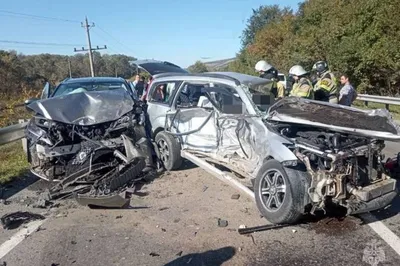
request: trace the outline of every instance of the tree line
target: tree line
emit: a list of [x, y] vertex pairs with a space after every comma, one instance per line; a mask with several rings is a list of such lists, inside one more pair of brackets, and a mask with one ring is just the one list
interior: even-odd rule
[[290, 67], [296, 64], [300, 64], [309, 70], [316, 61], [326, 60], [336, 74], [347, 73], [359, 92], [364, 93], [386, 95], [395, 95], [399, 93], [400, 85], [400, 21], [397, 14], [400, 9], [400, 0], [309, 0], [300, 3], [296, 12], [289, 8], [282, 8], [277, 5], [265, 5], [253, 10], [253, 14], [248, 20], [242, 35], [242, 46], [235, 61], [229, 65], [228, 70], [256, 75], [254, 68], [256, 61], [263, 59], [273, 64], [280, 72], [287, 74]]
[[[29, 55], [19, 54], [15, 51], [8, 51], [0, 50], [0, 95], [4, 98], [12, 97], [20, 94], [25, 89], [37, 91], [42, 89], [46, 81], [54, 85], [68, 77], [84, 77], [90, 76], [89, 58], [87, 54], [78, 54], [71, 56], [49, 54]], [[129, 64], [130, 60], [136, 59], [129, 56], [119, 54], [115, 55], [101, 54], [97, 52], [93, 52], [95, 76], [117, 76], [125, 78], [130, 78], [136, 69]]]

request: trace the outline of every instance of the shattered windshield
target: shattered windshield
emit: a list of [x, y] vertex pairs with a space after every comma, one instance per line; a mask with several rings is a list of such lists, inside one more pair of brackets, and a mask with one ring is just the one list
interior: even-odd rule
[[53, 96], [54, 97], [75, 93], [83, 92], [98, 91], [107, 91], [112, 90], [123, 89], [128, 90], [123, 82], [117, 82], [119, 81], [113, 82], [96, 82], [92, 81], [90, 82], [83, 82], [65, 83], [60, 85], [55, 92]]

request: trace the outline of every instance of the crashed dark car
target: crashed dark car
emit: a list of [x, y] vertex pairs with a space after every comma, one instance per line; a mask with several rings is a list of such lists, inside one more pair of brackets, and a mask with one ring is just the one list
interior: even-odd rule
[[27, 108], [34, 112], [34, 116], [26, 127], [27, 149], [28, 160], [31, 165], [31, 173], [43, 179], [55, 182], [55, 186], [51, 188], [50, 195], [52, 199], [70, 196], [74, 193], [79, 195], [86, 194], [92, 196], [104, 196], [119, 192], [126, 186], [140, 175], [146, 167], [153, 168], [153, 150], [146, 136], [145, 119], [146, 106], [134, 98], [132, 88], [123, 78], [75, 78], [63, 81], [51, 93], [48, 83], [43, 92], [42, 99], [31, 99], [26, 102]]
[[288, 97], [276, 102], [271, 92], [271, 81], [252, 76], [230, 72], [214, 73], [191, 74], [185, 73], [164, 73], [155, 75], [147, 96], [148, 112], [152, 129], [152, 136], [158, 146], [161, 159], [168, 170], [179, 169], [183, 158], [191, 160], [209, 172], [220, 176], [226, 174], [211, 165], [219, 165], [229, 169], [235, 175], [226, 179], [234, 185], [254, 195], [257, 206], [263, 217], [275, 224], [295, 223], [305, 214], [328, 209], [332, 206], [343, 208], [350, 215], [381, 209], [390, 204], [397, 194], [396, 182], [384, 166], [382, 150], [385, 146], [385, 141], [400, 141], [400, 130], [386, 110], [366, 111], [354, 108], [293, 97]]

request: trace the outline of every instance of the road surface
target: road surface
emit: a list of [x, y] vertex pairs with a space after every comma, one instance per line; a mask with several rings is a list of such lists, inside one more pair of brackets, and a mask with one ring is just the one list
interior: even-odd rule
[[[27, 210], [37, 213], [44, 213], [49, 217], [40, 226], [26, 229], [30, 234], [18, 238], [18, 233], [25, 229], [4, 230], [0, 228], [0, 265], [12, 266], [18, 265], [215, 265], [371, 265], [371, 251], [384, 256], [375, 257], [380, 263], [375, 265], [400, 265], [399, 242], [392, 234], [400, 236], [400, 197], [396, 198], [391, 208], [373, 214], [383, 223], [383, 227], [378, 225], [375, 232], [371, 226], [360, 218], [349, 217], [342, 221], [332, 218], [326, 218], [306, 224], [279, 229], [255, 233], [250, 236], [239, 235], [237, 229], [240, 225], [255, 226], [266, 224], [266, 220], [260, 216], [254, 203], [242, 193], [239, 199], [231, 198], [237, 191], [201, 170], [188, 163], [185, 170], [166, 173], [152, 183], [144, 186], [131, 203], [132, 208], [120, 210], [89, 209], [68, 201], [64, 202], [62, 206], [48, 210], [31, 208], [31, 202], [36, 196], [36, 192], [47, 185], [40, 180], [29, 186], [30, 179], [9, 189], [17, 191], [27, 186], [28, 187], [9, 197], [10, 205], [0, 205], [0, 215], [19, 210]], [[385, 151], [389, 157], [400, 151], [400, 145], [396, 143], [388, 143]], [[218, 227], [218, 218], [229, 221], [227, 227]], [[385, 241], [390, 237], [395, 240], [394, 248]]]

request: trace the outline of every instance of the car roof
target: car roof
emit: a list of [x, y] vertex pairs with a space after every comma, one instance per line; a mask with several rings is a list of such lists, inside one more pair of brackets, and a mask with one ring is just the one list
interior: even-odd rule
[[173, 77], [181, 80], [188, 79], [194, 79], [197, 77], [213, 78], [220, 79], [224, 79], [235, 82], [236, 86], [243, 85], [247, 85], [245, 86], [254, 85], [267, 84], [273, 82], [270, 80], [245, 74], [234, 72], [206, 72], [204, 73], [165, 73], [159, 74], [154, 76], [155, 79], [166, 78], [166, 77], [170, 78]]
[[114, 82], [118, 81], [120, 82], [124, 82], [126, 81], [122, 78], [118, 77], [84, 77], [80, 78], [68, 78], [62, 81], [61, 83], [66, 84], [72, 83], [87, 82]]

